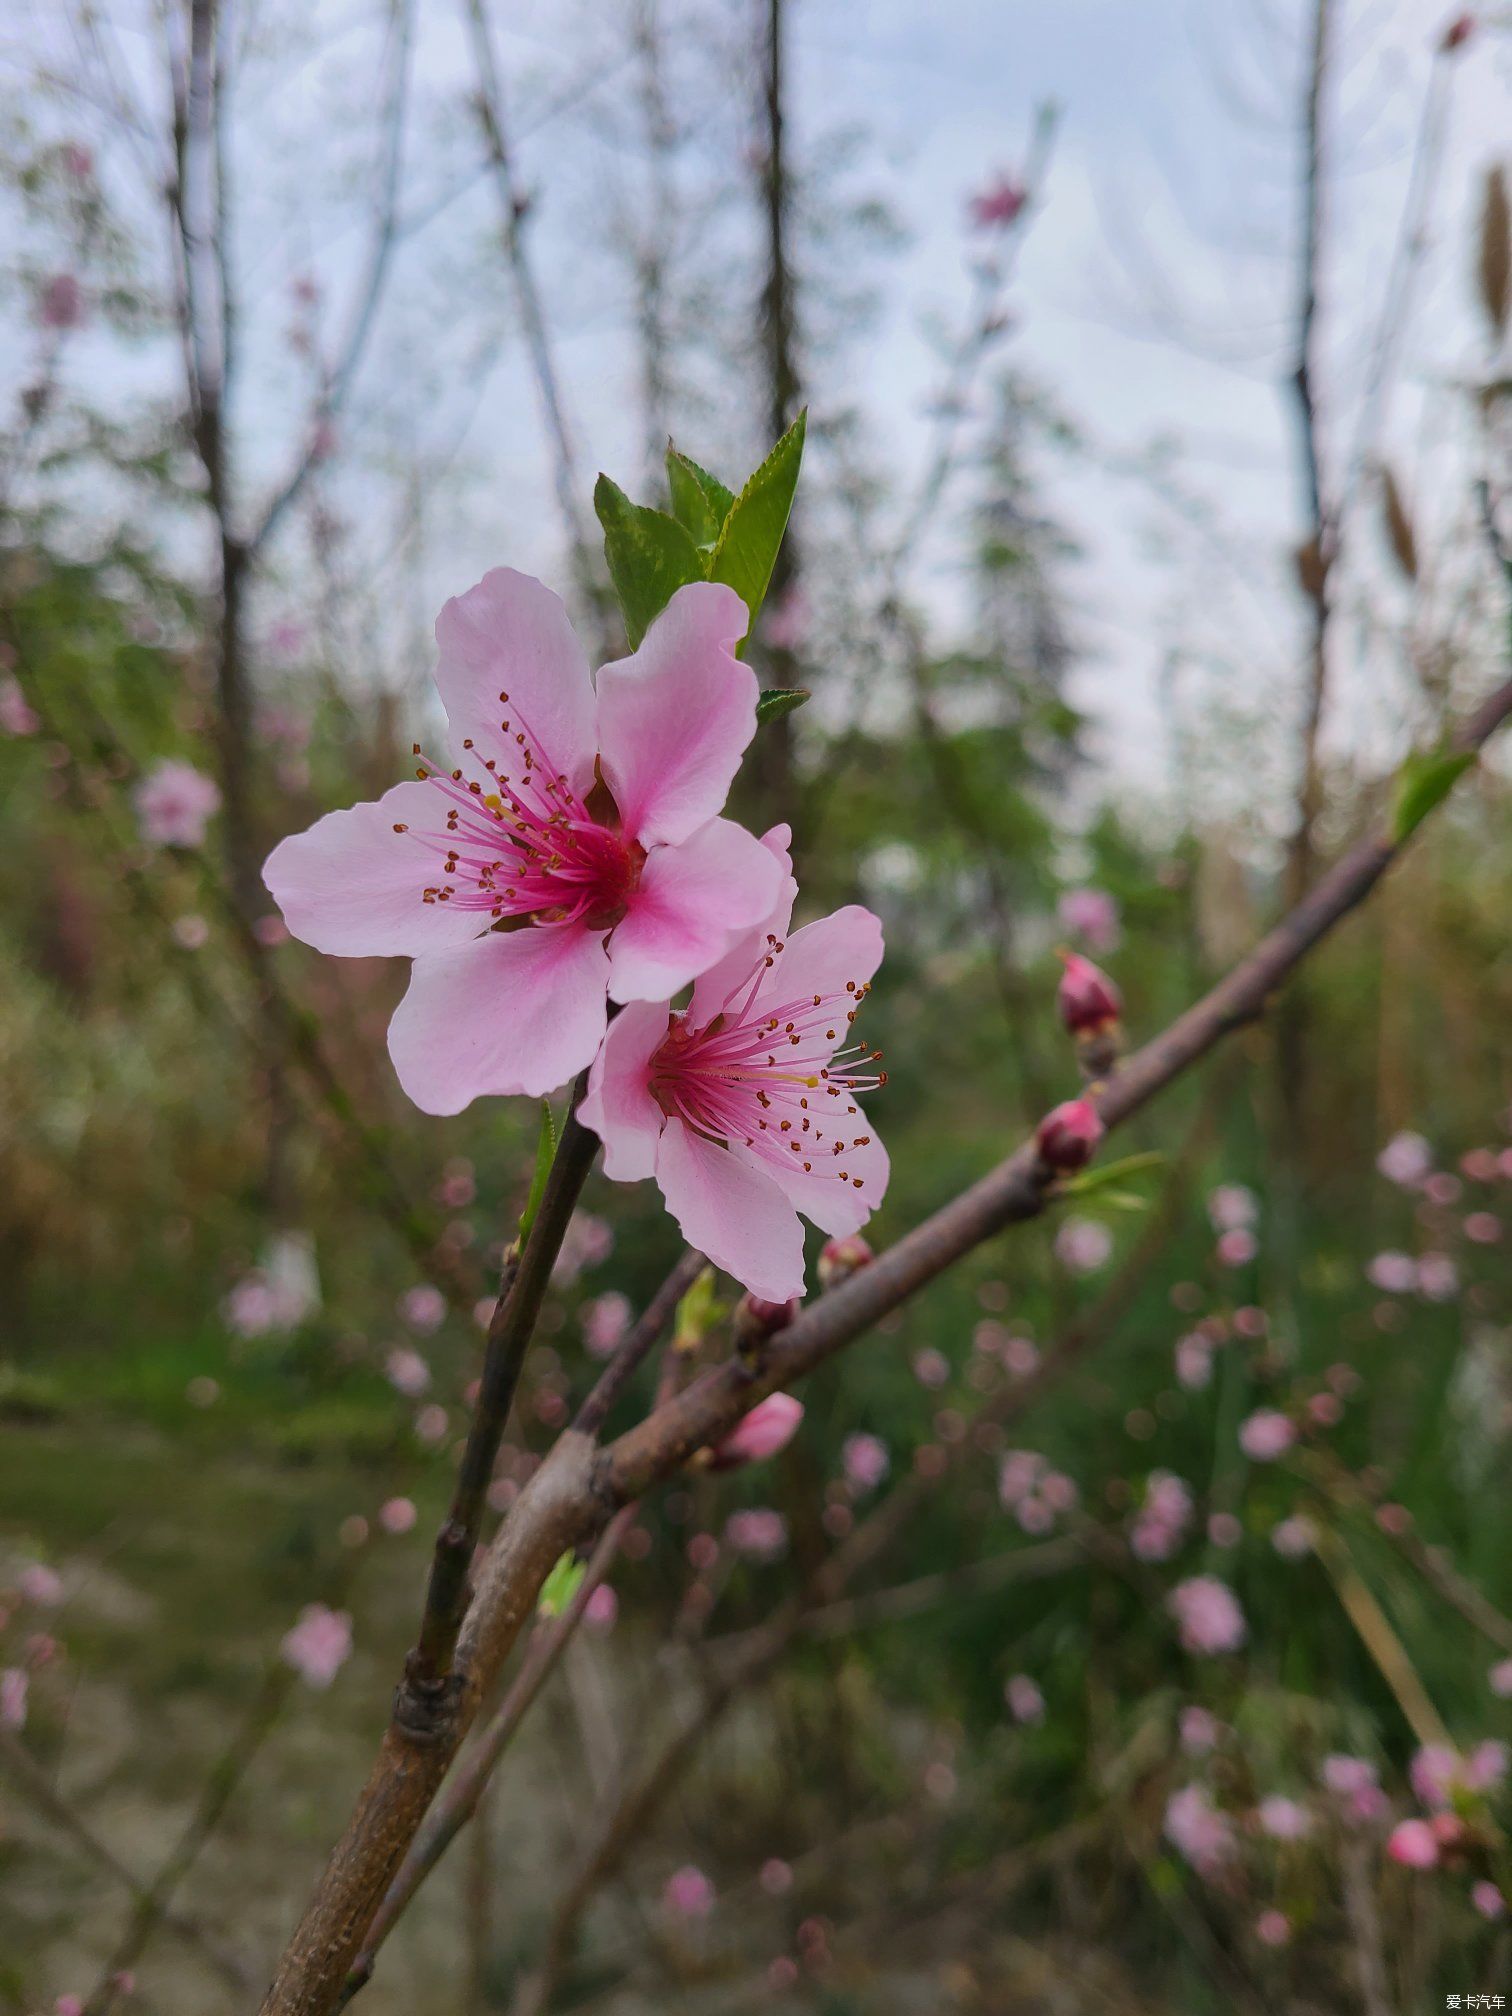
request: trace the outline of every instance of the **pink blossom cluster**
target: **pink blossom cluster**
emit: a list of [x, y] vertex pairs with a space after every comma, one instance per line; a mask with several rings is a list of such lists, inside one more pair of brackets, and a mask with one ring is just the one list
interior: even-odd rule
[[1202, 1575], [1185, 1580], [1172, 1590], [1166, 1602], [1177, 1623], [1182, 1645], [1188, 1652], [1210, 1656], [1236, 1651], [1246, 1641], [1247, 1629], [1243, 1613], [1230, 1587], [1214, 1576]]
[[1157, 1470], [1150, 1473], [1143, 1502], [1130, 1526], [1130, 1545], [1137, 1558], [1150, 1562], [1166, 1561], [1178, 1550], [1190, 1523], [1193, 1510], [1192, 1494], [1185, 1481], [1170, 1471]]
[[281, 1648], [283, 1659], [312, 1687], [321, 1691], [330, 1685], [352, 1650], [352, 1620], [349, 1612], [335, 1611], [323, 1603], [314, 1603], [303, 1608], [297, 1622], [284, 1637]]
[[1013, 1511], [1021, 1530], [1036, 1537], [1052, 1531], [1057, 1518], [1074, 1509], [1079, 1499], [1078, 1487], [1068, 1475], [1052, 1467], [1044, 1456], [1028, 1450], [1009, 1450], [1001, 1459], [998, 1478], [999, 1498], [1005, 1509]]
[[1336, 1802], [1343, 1818], [1354, 1825], [1366, 1825], [1383, 1820], [1388, 1810], [1386, 1794], [1380, 1785], [1377, 1767], [1370, 1760], [1348, 1754], [1334, 1753], [1324, 1759], [1321, 1772], [1324, 1785]]
[[1175, 1792], [1167, 1803], [1163, 1830], [1177, 1850], [1199, 1875], [1210, 1878], [1236, 1857], [1238, 1844], [1232, 1821], [1213, 1802], [1211, 1795], [1204, 1785], [1193, 1783]]

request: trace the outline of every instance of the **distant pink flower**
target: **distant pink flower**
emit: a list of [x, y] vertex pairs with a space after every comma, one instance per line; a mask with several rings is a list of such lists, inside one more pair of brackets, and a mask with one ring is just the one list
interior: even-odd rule
[[1312, 1830], [1312, 1816], [1306, 1807], [1297, 1801], [1282, 1795], [1271, 1795], [1261, 1801], [1257, 1810], [1257, 1818], [1262, 1831], [1276, 1840], [1296, 1841], [1306, 1837]]
[[786, 1551], [788, 1542], [787, 1524], [780, 1512], [770, 1508], [747, 1508], [732, 1513], [726, 1523], [725, 1536], [733, 1551], [745, 1558], [764, 1564], [780, 1559]]
[[979, 230], [1005, 230], [1013, 225], [1021, 214], [1027, 201], [1027, 194], [1022, 185], [1006, 174], [999, 173], [968, 199], [968, 210], [972, 226]]
[[1402, 1187], [1416, 1187], [1430, 1173], [1433, 1163], [1433, 1151], [1427, 1140], [1419, 1132], [1403, 1131], [1394, 1136], [1377, 1156], [1376, 1167], [1383, 1176]]
[[1483, 1918], [1492, 1921], [1498, 1920], [1504, 1915], [1506, 1908], [1505, 1900], [1498, 1886], [1490, 1880], [1480, 1879], [1473, 1884], [1470, 1893], [1472, 1905]]
[[400, 1317], [410, 1329], [418, 1334], [427, 1335], [435, 1332], [444, 1320], [447, 1306], [445, 1297], [439, 1288], [430, 1283], [419, 1283], [407, 1290], [401, 1299], [399, 1309]]
[[1386, 1796], [1380, 1785], [1376, 1766], [1367, 1759], [1336, 1753], [1324, 1758], [1321, 1774], [1326, 1788], [1339, 1802], [1347, 1819], [1357, 1824], [1366, 1824], [1383, 1819], [1388, 1809]]
[[144, 839], [151, 845], [196, 848], [203, 843], [208, 822], [221, 805], [221, 793], [214, 781], [191, 765], [174, 759], [162, 760], [138, 782], [133, 795], [135, 808]]
[[1463, 1185], [1459, 1177], [1447, 1171], [1438, 1171], [1429, 1175], [1422, 1184], [1423, 1194], [1429, 1202], [1441, 1206], [1447, 1206], [1457, 1201], [1462, 1193]]
[[53, 2016], [82, 2016], [85, 2006], [83, 1998], [77, 1995], [65, 1993], [56, 1998], [53, 2007]]
[[1255, 1234], [1248, 1229], [1239, 1228], [1223, 1232], [1217, 1240], [1215, 1251], [1221, 1265], [1231, 1267], [1239, 1267], [1247, 1264], [1255, 1258], [1259, 1249]]
[[1300, 1559], [1312, 1551], [1314, 1535], [1312, 1525], [1305, 1517], [1295, 1515], [1277, 1523], [1271, 1534], [1271, 1543], [1276, 1552], [1286, 1559]]
[[663, 1891], [663, 1902], [669, 1912], [681, 1918], [695, 1920], [707, 1918], [713, 1910], [716, 1899], [715, 1889], [709, 1878], [694, 1865], [684, 1865], [669, 1877]]
[[1063, 930], [1081, 938], [1097, 952], [1106, 953], [1116, 948], [1120, 938], [1119, 906], [1109, 892], [1093, 888], [1082, 888], [1065, 892], [1059, 900], [1058, 917]]
[[84, 293], [80, 281], [73, 273], [61, 272], [49, 277], [43, 285], [37, 301], [37, 318], [43, 328], [59, 332], [71, 331], [79, 327], [85, 319]]
[[584, 1271], [600, 1265], [613, 1252], [614, 1232], [608, 1221], [594, 1213], [579, 1211], [572, 1218], [552, 1272], [553, 1283], [569, 1287]]
[[611, 1356], [623, 1339], [630, 1326], [632, 1311], [628, 1298], [618, 1291], [609, 1291], [584, 1303], [580, 1312], [584, 1343], [591, 1356], [602, 1359]]
[[1074, 1480], [1062, 1472], [1050, 1470], [1042, 1478], [1039, 1485], [1039, 1494], [1050, 1508], [1057, 1513], [1063, 1513], [1072, 1509], [1079, 1502], [1079, 1490]]
[[948, 1383], [951, 1369], [950, 1362], [943, 1353], [932, 1347], [927, 1347], [915, 1354], [912, 1362], [914, 1374], [921, 1385], [931, 1389], [940, 1389]]
[[1402, 1294], [1409, 1293], [1416, 1283], [1417, 1275], [1416, 1263], [1406, 1254], [1389, 1250], [1377, 1254], [1366, 1267], [1366, 1277], [1373, 1286], [1385, 1293]]
[[1454, 1262], [1447, 1255], [1437, 1252], [1427, 1252], [1420, 1257], [1417, 1267], [1417, 1289], [1424, 1299], [1435, 1302], [1446, 1302], [1454, 1299], [1459, 1289], [1459, 1274]]
[[0, 730], [14, 737], [28, 737], [36, 733], [41, 725], [40, 718], [27, 700], [19, 682], [12, 673], [0, 678]]
[[1399, 1823], [1392, 1831], [1387, 1842], [1387, 1854], [1403, 1866], [1420, 1870], [1434, 1866], [1439, 1858], [1439, 1846], [1431, 1826], [1421, 1819], [1408, 1819]]
[[780, 1858], [773, 1857], [766, 1860], [759, 1871], [758, 1880], [763, 1891], [768, 1895], [774, 1897], [785, 1895], [792, 1889], [794, 1878], [791, 1865]]
[[775, 1392], [756, 1404], [713, 1449], [711, 1459], [714, 1468], [738, 1468], [750, 1463], [768, 1460], [786, 1446], [796, 1432], [804, 1412], [803, 1404], [787, 1392]]
[[207, 943], [210, 935], [208, 922], [204, 917], [195, 913], [188, 913], [174, 920], [172, 933], [176, 943], [184, 950], [199, 950]]
[[1512, 1657], [1499, 1662], [1490, 1669], [1488, 1680], [1492, 1692], [1501, 1698], [1512, 1698]]
[[1219, 1735], [1219, 1725], [1209, 1710], [1197, 1705], [1190, 1705], [1182, 1709], [1179, 1719], [1179, 1731], [1182, 1748], [1191, 1754], [1201, 1754], [1210, 1751], [1216, 1746]]
[[281, 1649], [284, 1660], [311, 1686], [317, 1689], [328, 1688], [352, 1650], [352, 1621], [349, 1613], [332, 1611], [326, 1604], [316, 1603], [303, 1608], [297, 1623], [284, 1637]]
[[1150, 1563], [1168, 1560], [1179, 1548], [1192, 1516], [1192, 1495], [1184, 1480], [1168, 1471], [1158, 1470], [1150, 1474], [1143, 1503], [1131, 1524], [1130, 1545], [1137, 1558]]
[[789, 652], [801, 652], [809, 633], [811, 616], [808, 599], [800, 584], [792, 583], [764, 610], [761, 634], [763, 641], [774, 650]]
[[398, 1496], [390, 1499], [383, 1504], [378, 1513], [378, 1523], [386, 1533], [396, 1536], [402, 1535], [413, 1529], [418, 1519], [417, 1508], [409, 1497]]
[[1194, 1783], [1173, 1794], [1167, 1805], [1164, 1822], [1165, 1833], [1182, 1855], [1200, 1875], [1211, 1876], [1236, 1855], [1237, 1847], [1232, 1825], [1227, 1816], [1215, 1807], [1206, 1788]]
[[1440, 46], [1444, 54], [1453, 53], [1464, 45], [1476, 31], [1477, 19], [1473, 13], [1465, 12], [1453, 18], [1445, 29]]
[[1239, 1447], [1252, 1462], [1269, 1462], [1277, 1460], [1291, 1448], [1297, 1439], [1296, 1427], [1286, 1415], [1274, 1409], [1260, 1409], [1253, 1413], [1242, 1423], [1238, 1433]]
[[1235, 1651], [1244, 1643], [1247, 1633], [1244, 1617], [1236, 1598], [1226, 1584], [1213, 1576], [1197, 1576], [1178, 1584], [1168, 1597], [1168, 1606], [1179, 1625], [1181, 1641], [1185, 1649], [1196, 1654], [1215, 1655]]
[[1255, 1923], [1255, 1935], [1261, 1944], [1273, 1948], [1283, 1947], [1290, 1942], [1292, 1935], [1291, 1922], [1285, 1913], [1275, 1908], [1268, 1908], [1260, 1913]]
[[886, 1193], [888, 1156], [870, 1128], [855, 1095], [882, 1082], [870, 1054], [851, 1042], [851, 1024], [882, 956], [881, 926], [871, 912], [853, 905], [786, 935], [794, 894], [784, 826], [766, 835], [764, 849], [780, 873], [781, 895], [765, 921], [698, 977], [688, 1008], [675, 1014], [664, 1004], [633, 1002], [610, 1024], [578, 1116], [605, 1140], [605, 1172], [615, 1181], [654, 1176], [688, 1243], [763, 1299], [782, 1303], [804, 1292], [802, 1213], [835, 1238], [857, 1231]]
[[1259, 1204], [1255, 1193], [1245, 1185], [1226, 1184], [1216, 1187], [1209, 1195], [1207, 1201], [1209, 1218], [1215, 1232], [1219, 1233], [1252, 1228], [1258, 1218]]
[[844, 1476], [851, 1489], [859, 1494], [874, 1490], [887, 1476], [891, 1464], [887, 1447], [878, 1437], [863, 1431], [847, 1435], [842, 1445], [841, 1456]]
[[1464, 1756], [1447, 1745], [1426, 1745], [1416, 1752], [1409, 1768], [1409, 1776], [1415, 1795], [1423, 1806], [1435, 1811], [1446, 1811], [1453, 1806], [1457, 1793], [1483, 1793], [1503, 1779], [1507, 1768], [1507, 1748], [1496, 1741], [1486, 1741]]
[[584, 1607], [583, 1620], [585, 1627], [601, 1635], [607, 1634], [614, 1628], [619, 1612], [619, 1600], [613, 1587], [607, 1583], [600, 1583], [591, 1592]]
[[0, 1729], [18, 1731], [25, 1726], [30, 1681], [28, 1673], [20, 1667], [0, 1668]]
[[398, 1346], [389, 1351], [385, 1361], [385, 1376], [396, 1391], [406, 1398], [416, 1398], [427, 1390], [431, 1382], [431, 1372], [428, 1363], [420, 1353], [406, 1346]]
[[1207, 1532], [1210, 1543], [1215, 1546], [1226, 1549], [1238, 1546], [1243, 1536], [1243, 1529], [1240, 1521], [1234, 1514], [1224, 1511], [1217, 1511], [1210, 1515], [1207, 1522]]
[[1502, 1232], [1501, 1222], [1494, 1214], [1487, 1212], [1474, 1212], [1466, 1216], [1463, 1227], [1466, 1237], [1474, 1243], [1486, 1245], [1498, 1243]]
[[94, 156], [92, 150], [86, 145], [77, 141], [66, 141], [60, 149], [60, 162], [69, 176], [76, 181], [87, 181], [92, 177], [94, 166]]
[[1067, 1217], [1059, 1228], [1054, 1243], [1055, 1256], [1073, 1273], [1084, 1274], [1095, 1272], [1105, 1265], [1113, 1250], [1113, 1238], [1108, 1228], [1097, 1221], [1078, 1217]]
[[269, 913], [255, 919], [251, 928], [257, 943], [266, 949], [272, 949], [288, 941], [289, 934], [282, 918], [275, 913]]
[[414, 1430], [418, 1440], [427, 1447], [434, 1447], [444, 1440], [449, 1430], [449, 1418], [446, 1408], [438, 1403], [432, 1402], [421, 1408], [415, 1416]]
[[[605, 1033], [608, 1002], [664, 1003], [772, 911], [783, 875], [773, 853], [719, 813], [755, 724], [756, 678], [733, 654], [748, 619], [734, 590], [711, 582], [680, 587], [631, 657], [601, 668], [596, 686], [560, 599], [530, 577], [498, 568], [440, 613], [436, 681], [448, 714], [456, 768], [421, 761], [421, 776], [281, 842], [265, 866], [265, 878], [294, 934], [330, 954], [412, 956], [411, 986], [389, 1028], [389, 1049], [403, 1088], [425, 1112], [456, 1113], [482, 1094], [549, 1093], [594, 1060]], [[612, 1027], [645, 1026], [647, 1011], [638, 1007]]]
[[63, 1601], [65, 1584], [55, 1570], [43, 1563], [32, 1563], [20, 1572], [17, 1583], [18, 1590], [25, 1601], [43, 1608], [55, 1608]]
[[1178, 1383], [1188, 1390], [1202, 1390], [1212, 1381], [1212, 1348], [1208, 1340], [1199, 1333], [1193, 1332], [1179, 1339], [1174, 1351], [1174, 1367]]
[[1045, 1703], [1042, 1692], [1032, 1678], [1024, 1674], [1014, 1674], [1005, 1685], [1005, 1697], [1012, 1717], [1018, 1724], [1034, 1724], [1044, 1721]]
[[998, 1476], [999, 1498], [1005, 1508], [1012, 1509], [1031, 1493], [1048, 1467], [1043, 1456], [1029, 1450], [1009, 1450], [1001, 1459]]

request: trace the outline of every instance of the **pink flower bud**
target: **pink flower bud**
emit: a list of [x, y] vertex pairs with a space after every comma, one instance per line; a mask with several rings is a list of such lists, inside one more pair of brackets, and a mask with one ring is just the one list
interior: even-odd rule
[[1057, 1004], [1064, 1027], [1073, 1035], [1095, 1034], [1118, 1020], [1122, 1010], [1121, 995], [1111, 979], [1091, 961], [1079, 954], [1063, 950], [1059, 953], [1064, 969], [1057, 991]]
[[1477, 25], [1475, 14], [1466, 11], [1451, 21], [1446, 28], [1442, 39], [1441, 48], [1444, 53], [1451, 53], [1459, 49], [1470, 39]]
[[718, 1469], [736, 1468], [749, 1463], [767, 1460], [779, 1452], [792, 1438], [804, 1413], [804, 1405], [788, 1393], [777, 1392], [760, 1401], [712, 1451], [711, 1467]]
[[785, 1302], [772, 1302], [748, 1293], [743, 1295], [734, 1313], [733, 1328], [737, 1344], [746, 1348], [759, 1343], [789, 1326], [800, 1312], [802, 1304], [798, 1297]]
[[1439, 1845], [1429, 1824], [1421, 1819], [1409, 1819], [1398, 1824], [1393, 1830], [1387, 1842], [1387, 1854], [1404, 1867], [1422, 1870], [1433, 1867], [1439, 1859]]
[[858, 1233], [827, 1241], [821, 1251], [818, 1262], [818, 1275], [821, 1287], [826, 1290], [836, 1285], [872, 1261], [875, 1255], [868, 1241]]
[[1090, 1100], [1082, 1098], [1065, 1102], [1054, 1108], [1041, 1122], [1035, 1139], [1041, 1162], [1053, 1170], [1068, 1172], [1078, 1170], [1086, 1165], [1105, 1130]]

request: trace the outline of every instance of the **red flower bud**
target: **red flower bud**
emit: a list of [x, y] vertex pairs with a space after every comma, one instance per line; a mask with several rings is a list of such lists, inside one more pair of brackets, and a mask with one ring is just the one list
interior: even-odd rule
[[1073, 1035], [1095, 1034], [1118, 1020], [1123, 1006], [1120, 992], [1110, 978], [1092, 962], [1080, 954], [1062, 950], [1059, 955], [1064, 967], [1057, 994], [1057, 1003], [1064, 1026]]
[[1067, 1172], [1079, 1170], [1086, 1165], [1105, 1130], [1096, 1110], [1086, 1098], [1061, 1103], [1041, 1121], [1035, 1140], [1042, 1163], [1053, 1170]]
[[801, 1310], [801, 1298], [794, 1298], [785, 1303], [772, 1302], [746, 1293], [737, 1306], [733, 1320], [733, 1332], [738, 1346], [748, 1348], [788, 1327]]
[[875, 1257], [873, 1250], [865, 1238], [859, 1234], [828, 1240], [819, 1254], [818, 1276], [822, 1288], [829, 1289], [870, 1263]]

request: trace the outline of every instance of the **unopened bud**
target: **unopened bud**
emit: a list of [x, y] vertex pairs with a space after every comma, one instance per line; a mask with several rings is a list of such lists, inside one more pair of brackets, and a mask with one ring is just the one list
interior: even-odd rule
[[1059, 953], [1064, 969], [1057, 992], [1057, 1003], [1063, 1024], [1075, 1036], [1098, 1033], [1118, 1020], [1122, 1011], [1122, 998], [1115, 984], [1098, 966], [1080, 954], [1063, 950]]
[[871, 1262], [876, 1257], [867, 1240], [858, 1233], [827, 1241], [820, 1253], [818, 1264], [818, 1277], [822, 1288], [826, 1290], [840, 1283]]
[[747, 1350], [789, 1326], [798, 1314], [802, 1306], [800, 1297], [784, 1302], [774, 1302], [746, 1293], [737, 1306], [732, 1325], [735, 1342], [740, 1349]]
[[1087, 1098], [1063, 1102], [1041, 1120], [1035, 1143], [1041, 1160], [1050, 1170], [1070, 1172], [1084, 1168], [1105, 1131], [1096, 1110]]
[[758, 1403], [711, 1452], [710, 1468], [727, 1469], [769, 1459], [785, 1447], [795, 1433], [804, 1413], [803, 1404], [786, 1392], [777, 1392]]

